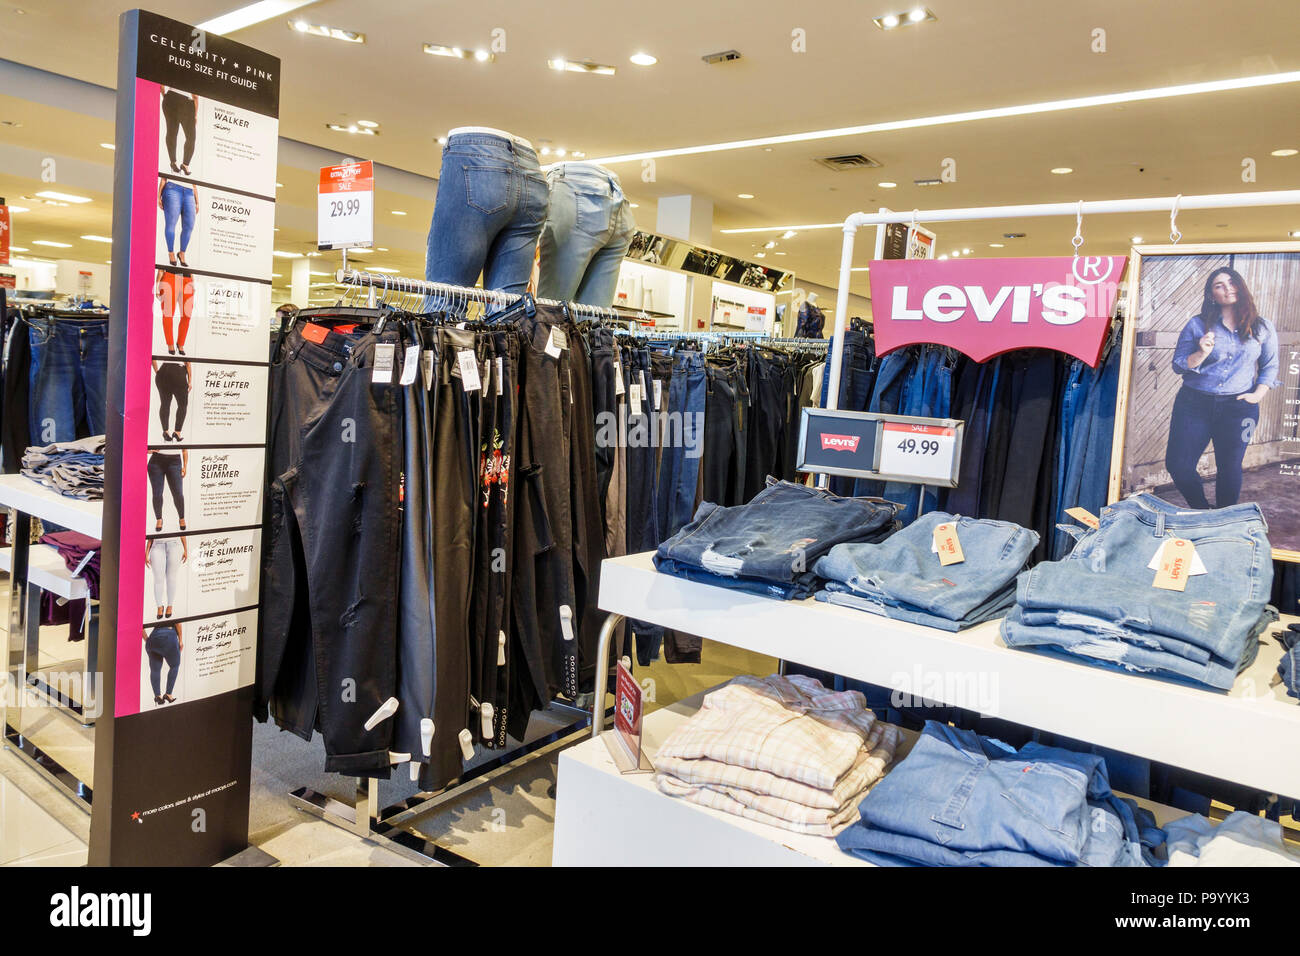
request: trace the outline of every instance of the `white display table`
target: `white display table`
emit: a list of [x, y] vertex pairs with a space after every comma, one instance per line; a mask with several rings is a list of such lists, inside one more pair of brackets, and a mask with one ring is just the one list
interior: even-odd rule
[[64, 496], [20, 474], [0, 475], [0, 508], [8, 508], [98, 539], [102, 538], [102, 528], [103, 506], [101, 501], [85, 501]]
[[[668, 796], [658, 790], [652, 773], [621, 774], [603, 739], [591, 739], [561, 752], [559, 760], [552, 864], [556, 866], [861, 866], [873, 865], [841, 851], [832, 838], [799, 834]], [[647, 715], [643, 723], [643, 747], [652, 760], [662, 741], [701, 706], [705, 692]], [[1160, 826], [1187, 813], [1145, 800], [1136, 801], [1153, 812]], [[894, 762], [903, 759], [919, 735], [906, 729]]]
[[[1282, 649], [1270, 636], [1261, 647], [1258, 659], [1238, 680], [1231, 693], [1221, 693], [1006, 647], [999, 639], [997, 621], [952, 634], [815, 601], [779, 601], [656, 573], [649, 552], [603, 562], [599, 600], [600, 609], [670, 627], [715, 641], [961, 707], [1285, 796], [1300, 796], [1300, 705], [1273, 682]], [[597, 665], [598, 682], [607, 670]], [[598, 701], [605, 688], [597, 684]]]

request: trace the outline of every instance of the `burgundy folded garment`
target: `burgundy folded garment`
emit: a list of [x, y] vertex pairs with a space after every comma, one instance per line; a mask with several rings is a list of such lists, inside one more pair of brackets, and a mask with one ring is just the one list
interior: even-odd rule
[[75, 571], [89, 552], [94, 551], [93, 555], [81, 571], [79, 576], [86, 581], [90, 596], [95, 599], [99, 597], [101, 541], [74, 531], [60, 531], [44, 534], [39, 542], [54, 546], [63, 558], [69, 571]]

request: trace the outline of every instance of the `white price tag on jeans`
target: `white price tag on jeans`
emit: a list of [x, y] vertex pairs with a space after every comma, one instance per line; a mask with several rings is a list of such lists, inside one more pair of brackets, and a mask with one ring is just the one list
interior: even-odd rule
[[653, 381], [654, 403], [655, 411], [662, 410], [662, 380], [656, 379]]
[[433, 380], [434, 360], [434, 354], [432, 350], [424, 350], [422, 354], [422, 367], [425, 389], [427, 391], [431, 389]]
[[882, 475], [916, 479], [927, 479], [946, 482], [952, 478], [956, 445], [956, 429], [952, 427], [894, 422], [881, 422], [882, 436], [880, 460], [878, 470]]
[[[1167, 538], [1159, 543], [1153, 557], [1149, 563], [1148, 568], [1155, 571], [1159, 571], [1161, 566], [1163, 553], [1166, 546], [1171, 539]], [[1198, 551], [1194, 551], [1188, 576], [1195, 576], [1208, 573]]]
[[372, 383], [391, 384], [394, 367], [396, 346], [389, 343], [382, 343], [375, 346], [372, 379]]
[[462, 380], [464, 391], [476, 391], [482, 387], [476, 358], [473, 350], [463, 349], [458, 352], [457, 358]]
[[561, 354], [562, 348], [557, 337], [564, 334], [557, 329], [553, 328], [550, 331], [545, 349], [546, 354], [553, 358], [558, 359]]
[[641, 386], [634, 382], [630, 387], [629, 401], [631, 408], [631, 415], [638, 416], [642, 415], [641, 396]]
[[615, 392], [616, 396], [624, 394], [626, 390], [624, 384], [621, 364], [617, 358], [614, 362], [615, 376]]
[[400, 385], [408, 385], [414, 382], [419, 371], [420, 351], [419, 346], [411, 345], [405, 351], [405, 357], [401, 377], [399, 381]]
[[495, 358], [496, 374], [496, 394], [500, 397], [503, 393], [504, 388], [503, 381], [503, 357], [499, 356]]
[[487, 359], [482, 368], [483, 379], [482, 382], [482, 390], [484, 395], [488, 394], [490, 390], [490, 385], [492, 378], [493, 363], [491, 359]]

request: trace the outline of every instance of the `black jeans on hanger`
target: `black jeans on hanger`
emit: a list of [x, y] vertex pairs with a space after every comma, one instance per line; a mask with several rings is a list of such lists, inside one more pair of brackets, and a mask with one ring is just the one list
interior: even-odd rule
[[299, 327], [286, 337], [271, 408], [272, 433], [279, 441], [270, 454], [269, 531], [262, 578], [257, 713], [264, 720], [268, 709], [282, 727], [308, 740], [318, 727], [325, 741], [327, 771], [387, 779], [395, 725], [391, 718], [366, 731], [364, 723], [397, 690], [396, 663], [400, 558], [401, 394], [396, 368], [387, 382], [371, 381], [376, 345], [391, 344], [400, 355], [401, 331], [392, 325], [382, 333], [324, 334], [320, 343], [305, 339]]

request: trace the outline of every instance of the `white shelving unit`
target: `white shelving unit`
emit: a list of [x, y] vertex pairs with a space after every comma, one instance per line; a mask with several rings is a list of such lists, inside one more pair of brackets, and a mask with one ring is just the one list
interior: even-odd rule
[[603, 562], [599, 608], [694, 634], [707, 639], [914, 694], [939, 703], [958, 706], [1286, 796], [1300, 796], [1300, 705], [1272, 683], [1282, 648], [1270, 638], [1261, 647], [1258, 659], [1239, 679], [1231, 692], [1222, 693], [1005, 647], [994, 621], [956, 634], [813, 601], [779, 601], [656, 573], [649, 552]]

